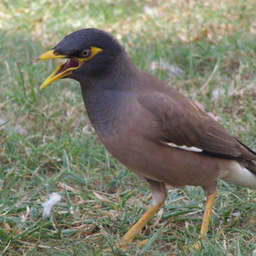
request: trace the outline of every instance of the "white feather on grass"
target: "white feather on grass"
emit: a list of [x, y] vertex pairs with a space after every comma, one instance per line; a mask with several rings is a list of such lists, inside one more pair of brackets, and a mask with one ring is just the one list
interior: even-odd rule
[[52, 207], [56, 204], [61, 200], [61, 196], [57, 193], [52, 193], [51, 195], [50, 193], [50, 198], [43, 203], [42, 202], [43, 210], [43, 218], [47, 218], [50, 217], [51, 213]]

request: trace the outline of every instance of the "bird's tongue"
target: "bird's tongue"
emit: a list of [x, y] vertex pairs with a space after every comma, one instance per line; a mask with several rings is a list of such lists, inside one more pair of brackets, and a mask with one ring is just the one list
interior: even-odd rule
[[63, 64], [55, 75], [56, 75], [63, 72], [68, 69], [71, 68], [77, 68], [81, 65], [80, 64], [77, 60], [72, 59], [68, 59], [66, 63]]

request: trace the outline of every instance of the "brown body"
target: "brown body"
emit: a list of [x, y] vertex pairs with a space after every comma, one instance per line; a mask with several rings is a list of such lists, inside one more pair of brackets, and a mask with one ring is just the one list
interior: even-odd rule
[[[147, 74], [148, 84], [145, 80], [145, 72], [137, 71], [136, 85], [130, 85], [128, 90], [125, 93], [125, 97], [114, 113], [120, 118], [112, 123], [112, 129], [116, 131], [114, 134], [105, 132], [101, 133], [99, 128], [95, 124], [95, 128], [101, 140], [111, 154], [128, 168], [140, 176], [152, 180], [164, 182], [167, 185], [178, 187], [187, 185], [202, 186], [209, 194], [218, 178], [227, 179], [232, 176], [232, 166], [234, 166], [234, 159], [242, 167], [247, 167], [250, 160], [256, 160], [256, 155], [252, 152], [248, 150], [234, 138], [220, 125], [190, 101], [170, 86], [158, 79]], [[167, 142], [173, 142], [190, 147], [194, 146], [204, 150], [203, 152], [193, 152], [169, 146]], [[243, 182], [242, 178], [235, 183], [239, 184]], [[158, 109], [157, 104], [161, 104]], [[253, 167], [252, 172], [256, 171]]]

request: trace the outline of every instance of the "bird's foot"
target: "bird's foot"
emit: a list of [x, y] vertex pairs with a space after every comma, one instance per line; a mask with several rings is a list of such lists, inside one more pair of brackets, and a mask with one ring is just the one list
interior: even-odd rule
[[203, 241], [199, 240], [198, 241], [194, 243], [191, 247], [192, 250], [200, 251], [202, 248], [202, 242]]
[[134, 245], [138, 246], [136, 247], [145, 246], [148, 241], [148, 239], [145, 239], [145, 240], [134, 242], [131, 241], [133, 240], [121, 240], [117, 245], [117, 247], [121, 249], [122, 250], [126, 250], [133, 245]]
[[199, 239], [189, 248], [193, 248], [191, 249], [194, 250], [200, 251], [202, 248], [202, 244], [205, 243], [206, 237], [205, 235], [201, 233], [199, 236]]

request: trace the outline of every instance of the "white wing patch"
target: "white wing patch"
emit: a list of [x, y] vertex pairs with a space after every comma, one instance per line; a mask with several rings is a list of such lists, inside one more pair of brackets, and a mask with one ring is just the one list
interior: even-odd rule
[[203, 151], [202, 149], [195, 147], [188, 147], [184, 145], [183, 146], [179, 146], [173, 143], [164, 143], [167, 145], [171, 147], [177, 148], [188, 151], [192, 152], [196, 152], [198, 153]]

